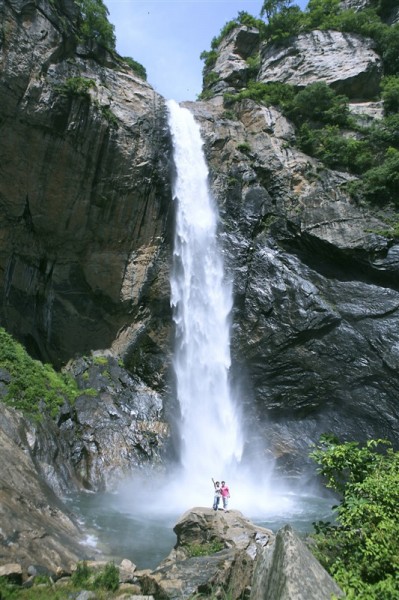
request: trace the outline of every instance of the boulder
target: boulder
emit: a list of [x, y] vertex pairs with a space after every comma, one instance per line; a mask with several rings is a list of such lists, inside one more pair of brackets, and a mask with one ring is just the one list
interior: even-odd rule
[[332, 87], [337, 93], [344, 94], [350, 98], [360, 100], [372, 100], [379, 90], [379, 85], [382, 74], [382, 65], [380, 57], [374, 50], [372, 41], [358, 35], [336, 31], [324, 31], [317, 30], [307, 33], [301, 34], [284, 44], [264, 45], [261, 50], [261, 62], [257, 80], [264, 83], [277, 81], [301, 88], [316, 82], [324, 82]]
[[[222, 40], [218, 48], [218, 53], [216, 61], [210, 70], [205, 68], [204, 75], [204, 88], [212, 89], [213, 93], [219, 94], [225, 91], [229, 88], [240, 88], [245, 86], [247, 82], [250, 69], [247, 59], [258, 51], [259, 43], [259, 32], [255, 27], [239, 26], [230, 31]], [[217, 81], [207, 85], [207, 76], [210, 71], [218, 76]]]
[[316, 559], [290, 526], [287, 525], [277, 532], [274, 543], [261, 551], [257, 560], [251, 589], [250, 600], [329, 600], [333, 597], [341, 598], [345, 595], [336, 583]]
[[213, 594], [228, 592], [233, 600], [240, 598], [247, 592], [251, 583], [254, 561], [260, 550], [272, 542], [273, 536], [271, 531], [255, 526], [238, 511], [216, 512], [211, 509], [197, 507], [184, 514], [174, 528], [177, 538], [176, 546], [169, 555], [154, 571], [140, 578], [142, 592], [166, 599], [188, 598], [195, 594]]
[[8, 583], [19, 585], [21, 585], [23, 580], [23, 571], [21, 565], [18, 563], [7, 563], [0, 566], [0, 581], [3, 577]]

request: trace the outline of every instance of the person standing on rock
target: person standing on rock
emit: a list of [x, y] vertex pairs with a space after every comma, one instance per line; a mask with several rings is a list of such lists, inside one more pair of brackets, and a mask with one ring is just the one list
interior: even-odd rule
[[227, 511], [228, 503], [228, 501], [230, 497], [230, 493], [229, 488], [225, 482], [226, 481], [222, 481], [220, 490], [223, 502], [223, 510]]
[[216, 483], [212, 477], [212, 481], [214, 486], [214, 493], [213, 510], [217, 511], [218, 509], [221, 496], [221, 492], [220, 483], [219, 481], [216, 481]]

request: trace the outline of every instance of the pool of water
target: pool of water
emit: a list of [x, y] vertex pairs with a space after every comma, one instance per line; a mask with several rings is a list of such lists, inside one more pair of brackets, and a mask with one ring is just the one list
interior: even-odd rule
[[[154, 569], [169, 554], [176, 542], [176, 535], [173, 531], [174, 526], [182, 515], [182, 512], [164, 511], [158, 515], [151, 509], [146, 513], [145, 506], [136, 507], [133, 498], [129, 501], [125, 494], [111, 493], [82, 493], [69, 497], [68, 505], [78, 518], [87, 536], [87, 540], [94, 557], [97, 553], [116, 561], [126, 558], [131, 560], [140, 569]], [[275, 533], [288, 522], [300, 535], [313, 531], [312, 522], [320, 520], [334, 520], [331, 508], [333, 503], [331, 498], [323, 498], [316, 495], [289, 493], [283, 496], [262, 513], [248, 515], [242, 511], [253, 523], [270, 529]], [[192, 507], [187, 506], [187, 511]]]

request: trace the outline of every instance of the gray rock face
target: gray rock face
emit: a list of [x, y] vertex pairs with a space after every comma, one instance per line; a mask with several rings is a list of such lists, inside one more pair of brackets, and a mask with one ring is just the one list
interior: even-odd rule
[[322, 81], [328, 84], [338, 92], [358, 100], [371, 98], [378, 92], [382, 69], [380, 57], [375, 52], [371, 41], [357, 35], [333, 31], [317, 31], [301, 34], [285, 45], [265, 45], [261, 50], [261, 63], [258, 76], [258, 80], [265, 83], [278, 81], [299, 87], [304, 87], [313, 83]]
[[16, 563], [25, 569], [32, 564], [39, 564], [55, 573], [57, 567], [70, 572], [71, 564], [83, 559], [87, 556], [82, 533], [78, 525], [48, 485], [38, 469], [37, 461], [30, 446], [32, 430], [29, 424], [16, 412], [5, 407], [0, 402], [0, 519], [1, 523], [0, 536], [0, 564]]
[[218, 54], [216, 62], [211, 71], [218, 75], [218, 82], [209, 86], [215, 93], [220, 93], [230, 88], [240, 88], [245, 86], [248, 80], [248, 75], [250, 71], [250, 66], [247, 61], [248, 57], [257, 52], [259, 45], [259, 33], [256, 28], [244, 26], [239, 26], [231, 31], [222, 41], [218, 49]]
[[261, 551], [261, 554], [257, 560], [250, 597], [250, 600], [307, 600], [331, 600], [332, 596], [339, 598], [345, 596], [339, 587], [324, 569], [294, 532], [288, 525], [278, 531], [274, 544]]
[[82, 390], [82, 394], [76, 401], [73, 407], [69, 407], [60, 418], [59, 430], [68, 447], [68, 452], [76, 474], [80, 482], [84, 487], [95, 491], [115, 489], [118, 483], [136, 470], [161, 468], [168, 452], [170, 432], [167, 424], [163, 418], [163, 402], [160, 395], [137, 378], [133, 378], [118, 364], [118, 360], [110, 353], [98, 353], [91, 358], [84, 358], [71, 362], [68, 366], [68, 371], [73, 374]]
[[11, 4], [2, 1], [0, 9], [4, 41], [0, 49], [0, 119], [2, 126], [1, 160], [3, 165], [0, 192], [2, 239], [0, 261], [1, 287], [5, 293], [0, 315], [2, 324], [18, 337], [37, 358], [59, 365], [76, 354], [110, 346], [120, 332], [134, 323], [141, 338], [150, 337], [155, 347], [157, 326], [148, 312], [152, 296], [158, 314], [169, 311], [167, 275], [169, 260], [169, 209], [170, 197], [168, 151], [169, 143], [164, 100], [117, 58], [76, 45], [74, 36], [76, 7], [71, 1], [62, 5], [62, 11], [44, 1], [35, 5], [17, 0]]

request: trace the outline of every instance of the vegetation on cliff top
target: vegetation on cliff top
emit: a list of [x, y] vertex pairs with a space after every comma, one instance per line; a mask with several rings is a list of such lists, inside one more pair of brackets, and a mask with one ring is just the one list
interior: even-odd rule
[[[352, 9], [343, 9], [339, 0], [311, 0], [304, 12], [297, 6], [292, 6], [291, 0], [265, 0], [261, 11], [267, 22], [255, 19], [245, 13], [240, 13], [236, 19], [226, 24], [219, 37], [213, 39], [211, 52], [200, 55], [205, 60], [204, 75], [204, 85], [212, 86], [213, 80], [209, 74], [218, 75], [210, 70], [217, 58], [217, 49], [222, 39], [237, 25], [253, 25], [259, 29], [260, 37], [265, 43], [278, 44], [287, 44], [292, 36], [318, 29], [330, 29], [359, 34], [374, 39], [376, 49], [382, 58], [384, 73], [380, 88], [380, 95], [373, 100], [383, 100], [384, 118], [366, 127], [350, 115], [348, 98], [337, 94], [324, 83], [315, 83], [302, 90], [283, 83], [261, 83], [256, 81], [257, 69], [249, 68], [247, 86], [233, 94], [225, 94], [225, 106], [230, 109], [238, 100], [250, 98], [262, 104], [277, 106], [296, 126], [296, 144], [301, 151], [322, 161], [327, 167], [345, 171], [358, 176], [357, 180], [348, 185], [348, 189], [354, 197], [379, 204], [392, 203], [398, 206], [399, 172], [399, 24], [389, 26], [382, 19], [392, 7], [392, 2], [386, 0], [357, 12]], [[202, 98], [212, 95], [211, 89], [206, 89]], [[255, 56], [246, 62], [256, 63]]]
[[356, 442], [339, 443], [337, 439], [331, 436], [324, 436], [315, 447], [311, 455], [318, 465], [320, 474], [325, 478], [327, 487], [332, 489], [340, 495], [342, 499], [336, 510], [336, 524], [320, 522], [314, 524], [316, 532], [312, 537], [315, 545], [311, 547], [318, 559], [334, 578], [345, 592], [348, 600], [391, 600], [399, 597], [399, 522], [397, 518], [397, 511], [399, 504], [399, 452], [395, 452], [388, 441], [380, 440], [371, 440], [362, 446]]
[[45, 364], [31, 358], [22, 345], [17, 342], [4, 329], [0, 328], [0, 398], [2, 402], [22, 411], [27, 415], [40, 420], [42, 412], [46, 412], [53, 417], [57, 415], [61, 406], [67, 401], [72, 403], [80, 393], [74, 380], [69, 375], [56, 372], [51, 365]]
[[[107, 49], [112, 53], [115, 54], [116, 43], [115, 28], [108, 20], [109, 13], [108, 9], [102, 0], [74, 0], [79, 8], [78, 29], [78, 35], [79, 41], [90, 45], [94, 42]], [[129, 66], [138, 76], [145, 80], [147, 76], [145, 67], [130, 57], [122, 57], [123, 62]]]

